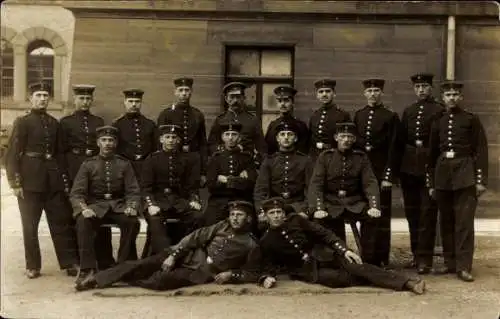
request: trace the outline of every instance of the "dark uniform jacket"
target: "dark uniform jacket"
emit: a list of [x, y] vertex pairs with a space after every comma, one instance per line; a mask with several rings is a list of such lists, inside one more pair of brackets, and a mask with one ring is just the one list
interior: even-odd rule
[[[331, 105], [323, 106], [314, 111], [309, 121], [310, 139], [309, 143], [311, 154], [317, 153], [330, 148], [336, 148], [337, 142], [333, 139], [336, 132], [336, 124], [343, 122], [350, 122], [350, 114], [344, 110], [339, 108], [334, 104], [329, 104]], [[319, 149], [317, 143], [323, 143], [323, 147]]]
[[283, 198], [286, 204], [291, 206], [297, 213], [302, 212], [307, 213], [307, 199], [306, 201], [308, 181], [311, 175], [312, 165], [308, 156], [298, 151], [293, 150], [289, 152], [278, 152], [266, 158], [261, 165], [255, 186], [254, 193], [254, 199], [256, 210], [261, 210], [262, 203], [266, 199], [278, 196]]
[[205, 118], [202, 112], [197, 108], [189, 105], [173, 104], [173, 105], [163, 110], [159, 115], [157, 122], [158, 126], [166, 124], [177, 125], [182, 128], [181, 143], [181, 149], [188, 149], [187, 152], [197, 152], [201, 158], [201, 174], [206, 176], [206, 168], [208, 160], [208, 151], [206, 131], [205, 122]]
[[69, 180], [63, 150], [62, 130], [60, 125], [56, 119], [44, 111], [36, 110], [32, 110], [27, 114], [16, 119], [14, 123], [12, 132], [5, 157], [5, 162], [8, 181], [12, 188], [22, 187], [24, 191], [39, 192], [51, 192], [62, 191], [69, 188]]
[[357, 141], [355, 146], [363, 151], [367, 152], [369, 158], [375, 175], [379, 181], [383, 180], [392, 182], [394, 177], [394, 168], [397, 164], [396, 143], [397, 133], [399, 125], [399, 118], [396, 113], [386, 108], [383, 104], [371, 107], [367, 106], [355, 112], [354, 120], [358, 133]]
[[331, 231], [314, 222], [308, 220], [296, 214], [290, 214], [282, 225], [276, 228], [268, 228], [260, 240], [258, 245], [249, 253], [248, 260], [242, 270], [233, 270], [232, 282], [259, 282], [266, 277], [270, 276], [275, 277], [280, 274], [285, 273], [291, 275], [292, 279], [295, 275], [302, 277], [314, 277], [314, 274], [317, 270], [317, 262], [316, 253], [318, 249], [326, 246], [333, 249], [338, 255], [342, 255], [346, 252], [345, 244]]
[[228, 221], [224, 220], [208, 227], [200, 228], [191, 233], [185, 237], [177, 244], [169, 249], [177, 261], [179, 266], [200, 271], [192, 276], [199, 278], [190, 278], [195, 282], [206, 283], [206, 277], [211, 277], [216, 274], [234, 268], [239, 268], [246, 262], [249, 251], [258, 246], [254, 237], [248, 230], [243, 230], [236, 231], [232, 229]]
[[147, 205], [153, 205], [158, 206], [164, 211], [174, 208], [179, 212], [187, 211], [190, 201], [199, 201], [200, 165], [200, 157], [193, 153], [184, 153], [176, 150], [172, 151], [167, 151], [161, 150], [155, 152], [145, 159], [143, 167], [141, 185]]
[[134, 161], [144, 160], [148, 155], [157, 149], [159, 138], [156, 126], [154, 122], [143, 115], [139, 113], [135, 114], [130, 114], [126, 113], [117, 119], [111, 124], [119, 130], [117, 153], [129, 160]]
[[[248, 153], [237, 148], [233, 150], [225, 150], [214, 153], [208, 164], [207, 181], [207, 186], [210, 193], [211, 197], [215, 197], [251, 200], [254, 186], [257, 174], [253, 159], [253, 154]], [[228, 183], [220, 183], [217, 179], [218, 175], [223, 175], [228, 177]], [[248, 178], [244, 178], [239, 176], [242, 171], [247, 171]]]
[[400, 172], [409, 175], [421, 177], [425, 177], [425, 169], [429, 151], [429, 139], [432, 121], [441, 116], [444, 111], [444, 106], [432, 97], [429, 97], [428, 99], [417, 101], [405, 109], [402, 116], [397, 136], [397, 151], [400, 157], [399, 162]]
[[114, 155], [107, 157], [103, 157], [98, 155], [84, 161], [81, 166], [77, 174], [70, 193], [70, 200], [73, 207], [75, 217], [88, 207], [96, 213], [97, 217], [102, 218], [107, 212], [123, 213], [127, 207], [133, 208], [140, 211], [140, 189], [134, 172], [130, 162], [124, 158], [118, 155]]
[[94, 115], [89, 112], [90, 111], [78, 110], [71, 115], [66, 116], [61, 119], [60, 122], [62, 128], [64, 151], [68, 168], [68, 172], [71, 180], [73, 181], [77, 173], [79, 168], [83, 161], [89, 157], [97, 155], [99, 151], [96, 141], [96, 129], [104, 125], [104, 120], [100, 117]]
[[266, 153], [266, 147], [260, 120], [255, 116], [243, 108], [236, 111], [230, 109], [216, 117], [212, 127], [208, 138], [209, 152], [211, 154], [215, 153], [216, 151], [224, 149], [224, 145], [221, 138], [222, 131], [219, 123], [234, 122], [242, 123], [241, 140], [240, 144], [243, 146], [243, 150], [254, 154], [255, 151], [262, 155]]
[[298, 140], [296, 144], [296, 149], [303, 153], [307, 154], [309, 150], [309, 130], [306, 123], [303, 121], [294, 117], [293, 115], [287, 114], [288, 115], [281, 116], [271, 122], [268, 126], [267, 131], [265, 137], [267, 148], [268, 155], [271, 155], [279, 151], [279, 146], [276, 139], [278, 125], [283, 121], [291, 123], [297, 127], [298, 133]]
[[378, 182], [373, 172], [368, 156], [363, 152], [359, 150], [349, 150], [343, 153], [336, 149], [331, 149], [321, 153], [316, 162], [309, 186], [308, 193], [309, 208], [311, 212], [318, 210], [325, 210], [334, 218], [340, 215], [346, 209], [353, 213], [362, 213], [367, 207], [380, 209], [379, 192]]
[[441, 190], [455, 190], [479, 184], [487, 185], [488, 173], [488, 147], [486, 135], [478, 116], [461, 108], [457, 107], [443, 113], [445, 114], [434, 122], [431, 129], [429, 160], [427, 183], [429, 187]]

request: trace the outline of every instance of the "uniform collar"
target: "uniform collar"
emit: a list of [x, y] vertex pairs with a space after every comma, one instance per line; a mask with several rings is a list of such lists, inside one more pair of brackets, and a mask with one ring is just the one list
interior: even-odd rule
[[337, 152], [342, 155], [345, 156], [351, 155], [353, 153], [353, 149], [351, 146], [351, 148], [344, 151], [339, 151], [341, 150], [337, 149]]
[[280, 119], [295, 119], [295, 118], [292, 111], [289, 112], [285, 113], [283, 113], [280, 117]]
[[384, 103], [379, 103], [381, 104], [376, 104], [373, 106], [371, 106], [367, 104], [366, 107], [369, 109], [377, 110], [382, 108], [384, 107]]
[[75, 113], [76, 115], [85, 116], [91, 115], [90, 114], [90, 110], [86, 109], [88, 110], [84, 110], [78, 109], [80, 110], [76, 110]]
[[296, 149], [294, 146], [293, 148], [291, 148], [287, 150], [283, 150], [279, 149], [279, 153], [288, 154], [295, 153]]
[[47, 114], [47, 110], [45, 109], [32, 109], [30, 112], [36, 115], [45, 115]]
[[323, 105], [319, 108], [322, 110], [328, 110], [334, 108], [336, 108], [336, 104], [332, 102], [333, 103], [325, 104], [327, 105]]
[[131, 119], [135, 119], [140, 117], [141, 115], [141, 113], [139, 112], [135, 112], [133, 113], [125, 113], [125, 117]]
[[426, 103], [435, 102], [435, 100], [433, 96], [431, 95], [423, 99], [419, 99], [418, 98], [417, 103]]
[[99, 154], [98, 156], [100, 156], [98, 157], [104, 160], [108, 160], [114, 158], [115, 154], [114, 152], [110, 154], [105, 156], [100, 153]]
[[183, 109], [187, 109], [191, 106], [190, 105], [189, 103], [177, 102], [174, 104], [176, 109], [185, 110]]
[[461, 112], [462, 110], [462, 108], [458, 106], [457, 106], [453, 108], [446, 108], [446, 113], [451, 114], [456, 114]]

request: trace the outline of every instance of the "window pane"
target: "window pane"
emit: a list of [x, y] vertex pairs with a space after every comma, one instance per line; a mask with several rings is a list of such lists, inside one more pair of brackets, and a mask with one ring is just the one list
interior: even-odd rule
[[6, 40], [2, 38], [0, 47], [1, 59], [0, 70], [1, 68], [1, 89], [0, 89], [2, 97], [13, 97], [13, 87], [14, 83], [13, 78], [13, 67], [14, 63], [13, 56], [13, 51], [11, 43]]
[[262, 108], [264, 113], [267, 112], [279, 112], [279, 109], [278, 109], [273, 91], [276, 87], [286, 85], [284, 86], [288, 86], [291, 84], [287, 83], [270, 83], [266, 84], [263, 84], [262, 89]]
[[249, 85], [251, 84], [247, 83], [248, 88], [245, 90], [246, 100], [247, 110], [253, 114], [257, 114], [257, 101], [256, 84]]
[[268, 76], [291, 76], [292, 62], [292, 56], [290, 51], [286, 50], [269, 50], [265, 51], [262, 51], [261, 68], [261, 75]]
[[2, 68], [2, 73], [1, 71], [2, 77], [3, 78], [7, 77], [8, 78], [12, 78], [13, 76], [13, 70], [14, 72], [13, 68]]
[[262, 116], [262, 125], [263, 133], [264, 135], [267, 131], [268, 126], [270, 123], [271, 122], [278, 117], [279, 117], [279, 114], [273, 113], [263, 113]]
[[236, 75], [259, 76], [259, 52], [255, 50], [250, 50], [237, 49], [229, 51], [229, 56], [228, 75]]

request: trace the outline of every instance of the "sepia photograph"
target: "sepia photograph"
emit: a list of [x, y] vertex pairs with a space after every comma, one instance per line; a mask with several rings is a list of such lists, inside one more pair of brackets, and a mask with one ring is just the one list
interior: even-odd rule
[[41, 319], [91, 318], [254, 319], [419, 318], [426, 319], [500, 319], [500, 4], [496, 1], [339, 1], [317, 0], [5, 0], [1, 2], [0, 151], [0, 318]]

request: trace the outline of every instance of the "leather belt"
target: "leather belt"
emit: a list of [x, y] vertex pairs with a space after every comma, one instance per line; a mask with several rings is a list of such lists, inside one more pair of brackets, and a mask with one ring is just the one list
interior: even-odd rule
[[40, 158], [44, 159], [49, 160], [53, 159], [53, 155], [49, 153], [34, 152], [29, 151], [25, 152], [22, 154], [28, 157], [35, 158]]
[[73, 148], [71, 151], [73, 154], [77, 155], [81, 155], [92, 156], [97, 153], [97, 151], [90, 149]]
[[106, 193], [102, 194], [93, 194], [90, 196], [96, 199], [106, 200], [110, 200], [119, 198], [123, 197], [123, 194], [109, 193]]
[[441, 154], [443, 158], [451, 159], [456, 158], [461, 158], [468, 157], [472, 156], [471, 152], [466, 150], [451, 150], [451, 149], [447, 151], [442, 151]]

